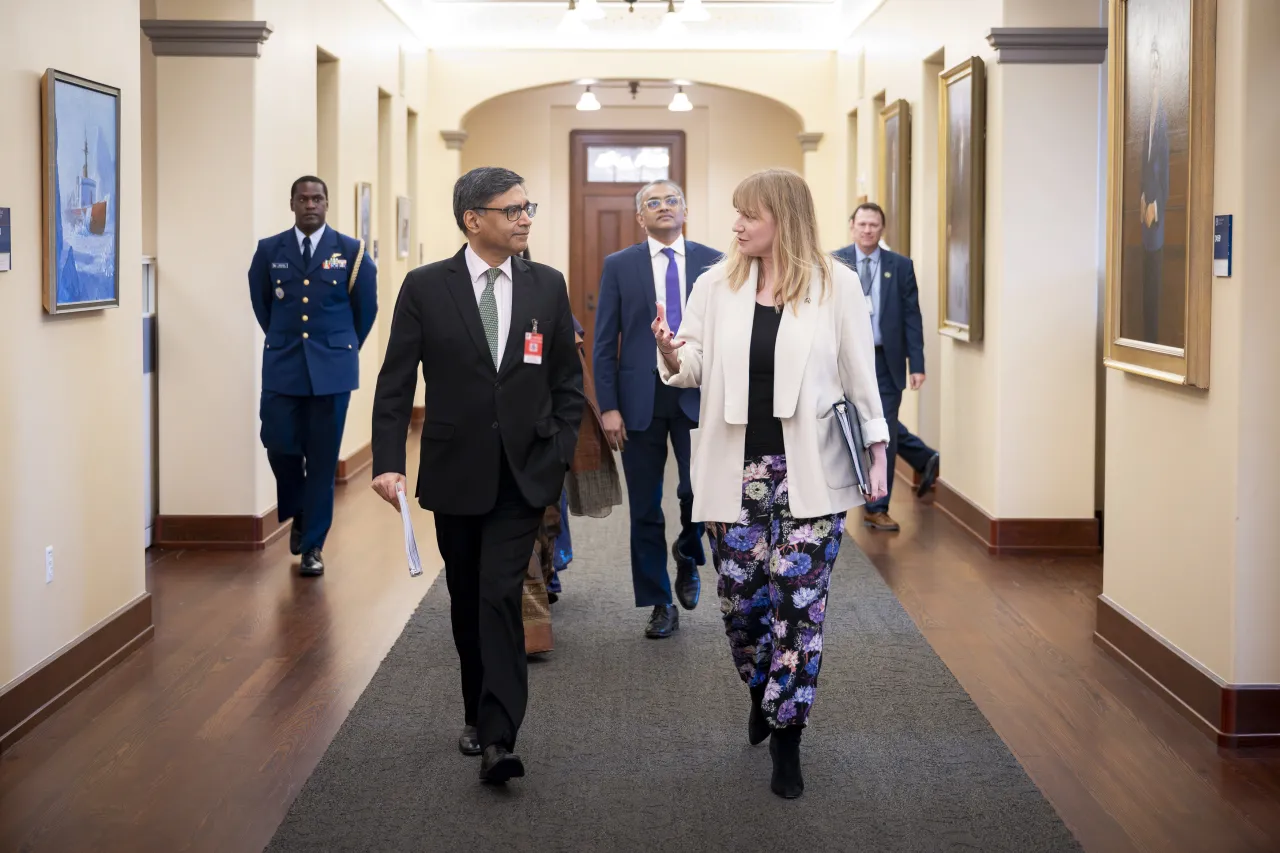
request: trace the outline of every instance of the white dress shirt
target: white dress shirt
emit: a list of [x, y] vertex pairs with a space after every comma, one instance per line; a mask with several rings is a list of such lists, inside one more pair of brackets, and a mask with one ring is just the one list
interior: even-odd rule
[[881, 310], [881, 252], [879, 248], [875, 249], [870, 256], [865, 255], [861, 249], [855, 243], [855, 256], [857, 260], [856, 272], [860, 282], [864, 258], [871, 257], [871, 269], [872, 287], [868, 304], [868, 308], [871, 315], [874, 345], [882, 346], [882, 337], [880, 324]]
[[[312, 256], [314, 257], [320, 242], [326, 230], [327, 226], [322, 224], [314, 233], [310, 235]], [[303, 242], [306, 236], [302, 231], [295, 226], [294, 230], [297, 241], [300, 254], [304, 254]]]
[[[502, 273], [494, 283], [494, 291], [499, 321], [498, 336], [498, 365], [502, 363], [511, 325], [513, 279], [512, 279], [512, 261], [509, 256], [498, 268]], [[464, 252], [465, 258], [478, 305], [488, 281], [487, 275], [490, 265], [476, 254], [468, 244]]]
[[[657, 302], [666, 307], [666, 279], [668, 266], [672, 262], [662, 251], [667, 247], [650, 235], [647, 239], [651, 259]], [[682, 316], [688, 297], [688, 285], [686, 275], [686, 249], [684, 237], [680, 235], [670, 247], [675, 252], [674, 261], [677, 266], [680, 285]], [[661, 361], [661, 353], [657, 353], [657, 360]], [[671, 315], [668, 311], [668, 322]]]

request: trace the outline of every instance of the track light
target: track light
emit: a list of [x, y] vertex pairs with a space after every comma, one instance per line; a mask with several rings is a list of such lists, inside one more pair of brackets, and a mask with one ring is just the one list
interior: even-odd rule
[[591, 90], [590, 86], [587, 86], [576, 105], [576, 109], [582, 111], [593, 111], [601, 109], [601, 105]]
[[693, 110], [693, 106], [688, 97], [683, 91], [683, 87], [679, 87], [668, 107], [670, 111], [681, 112]]

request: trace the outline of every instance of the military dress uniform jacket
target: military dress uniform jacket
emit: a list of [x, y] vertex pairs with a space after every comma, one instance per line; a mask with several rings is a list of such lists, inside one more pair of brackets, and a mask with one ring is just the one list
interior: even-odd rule
[[262, 366], [262, 390], [293, 396], [329, 395], [353, 391], [359, 384], [358, 353], [373, 325], [377, 311], [376, 270], [366, 248], [357, 268], [361, 242], [327, 227], [313, 251], [311, 263], [305, 268], [294, 229], [260, 240], [248, 274], [254, 311], [265, 336]]

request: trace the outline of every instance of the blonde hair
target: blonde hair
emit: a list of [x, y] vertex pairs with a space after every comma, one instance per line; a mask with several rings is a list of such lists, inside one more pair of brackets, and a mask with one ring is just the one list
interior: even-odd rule
[[[821, 298], [825, 298], [831, 286], [832, 273], [830, 257], [820, 247], [815, 209], [810, 189], [801, 176], [789, 170], [771, 169], [755, 173], [743, 180], [734, 191], [732, 201], [734, 209], [747, 216], [758, 219], [765, 210], [773, 217], [776, 229], [772, 253], [773, 286], [776, 307], [791, 306], [794, 312], [808, 295], [810, 280], [816, 265], [821, 281]], [[747, 281], [755, 258], [743, 254], [733, 240], [725, 260], [728, 285], [735, 292]]]

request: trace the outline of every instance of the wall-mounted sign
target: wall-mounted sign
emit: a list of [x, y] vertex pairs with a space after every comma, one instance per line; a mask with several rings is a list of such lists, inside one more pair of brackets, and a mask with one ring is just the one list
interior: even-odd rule
[[1231, 277], [1231, 256], [1233, 215], [1219, 215], [1214, 217], [1214, 242], [1213, 265], [1215, 277]]
[[11, 235], [10, 208], [0, 208], [0, 272], [11, 270]]

